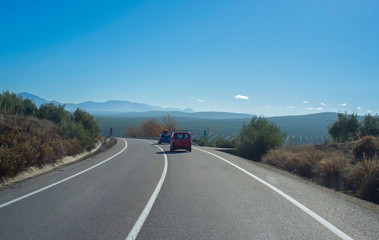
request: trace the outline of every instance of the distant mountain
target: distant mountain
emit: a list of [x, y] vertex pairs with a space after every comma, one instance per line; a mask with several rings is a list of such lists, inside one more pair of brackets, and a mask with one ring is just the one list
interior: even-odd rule
[[165, 111], [163, 112], [172, 111], [176, 111], [193, 112], [193, 109], [188, 109], [182, 110], [174, 108], [167, 108], [140, 103], [131, 102], [127, 101], [115, 101], [113, 100], [105, 102], [96, 102], [90, 101], [77, 104], [67, 103], [61, 103], [57, 101], [50, 101], [29, 93], [25, 92], [18, 94], [25, 99], [29, 99], [33, 101], [37, 106], [48, 103], [61, 104], [61, 105], [65, 104], [67, 110], [74, 111], [79, 108], [91, 113], [106, 114], [128, 112], [136, 112], [159, 111]]
[[77, 104], [66, 104], [66, 108], [71, 111], [73, 111], [77, 108], [83, 109], [91, 113], [97, 113], [108, 114], [115, 113], [132, 112], [136, 112], [159, 111], [180, 111], [180, 109], [170, 108], [165, 108], [146, 104], [142, 103], [138, 103], [126, 101], [119, 101], [112, 100], [105, 102], [96, 102], [90, 101]]
[[74, 111], [78, 108], [82, 109], [95, 115], [107, 115], [117, 117], [160, 117], [168, 113], [176, 117], [211, 119], [238, 119], [251, 118], [253, 115], [247, 114], [220, 112], [195, 112], [189, 108], [183, 110], [174, 108], [167, 108], [140, 103], [125, 101], [118, 101], [112, 100], [105, 102], [97, 102], [89, 101], [77, 104], [67, 103], [61, 103], [57, 101], [50, 101], [29, 93], [24, 92], [19, 94], [21, 97], [31, 99], [38, 107], [42, 104], [51, 103], [65, 105], [66, 109], [70, 111]]
[[32, 94], [25, 92], [23, 92], [17, 95], [24, 97], [22, 98], [24, 99], [29, 99], [33, 101], [37, 106], [41, 106], [40, 105], [48, 103], [60, 104], [62, 104], [58, 102], [53, 100], [54, 101], [49, 101], [47, 100]]
[[159, 118], [163, 115], [168, 114], [176, 118], [181, 117], [179, 118], [200, 119], [216, 119], [214, 120], [221, 119], [251, 119], [253, 115], [240, 113], [220, 112], [193, 112], [173, 111], [148, 111], [144, 112], [126, 112], [122, 113], [112, 112], [114, 113], [108, 112], [98, 112], [93, 114], [96, 116], [105, 116], [103, 115], [119, 118]]

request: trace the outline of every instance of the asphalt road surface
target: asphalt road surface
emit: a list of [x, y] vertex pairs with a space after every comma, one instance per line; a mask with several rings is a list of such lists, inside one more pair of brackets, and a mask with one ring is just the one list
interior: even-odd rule
[[71, 165], [65, 166], [0, 190], [0, 239], [175, 239], [379, 239], [379, 206], [319, 187], [286, 173], [241, 158], [208, 148], [194, 147], [191, 153], [179, 150], [173, 153], [169, 153], [169, 145], [157, 145], [155, 141], [149, 141], [133, 139], [118, 139], [118, 143], [112, 149]]

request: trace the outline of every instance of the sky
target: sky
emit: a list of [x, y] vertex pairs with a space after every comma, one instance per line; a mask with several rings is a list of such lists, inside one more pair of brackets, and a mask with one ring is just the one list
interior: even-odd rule
[[296, 115], [323, 112], [340, 112], [357, 113], [361, 115], [379, 113], [379, 1], [375, 0], [269, 0], [265, 1], [245, 0], [170, 0], [166, 1], [150, 0], [126, 1], [122, 0], [60, 1], [23, 1], [1, 0], [0, 8], [0, 91], [8, 90], [16, 93], [27, 92], [49, 100], [56, 100], [63, 103], [79, 103], [87, 101], [104, 102], [110, 100], [122, 100], [166, 107], [183, 109], [190, 108], [196, 111], [217, 111], [246, 113], [268, 116]]

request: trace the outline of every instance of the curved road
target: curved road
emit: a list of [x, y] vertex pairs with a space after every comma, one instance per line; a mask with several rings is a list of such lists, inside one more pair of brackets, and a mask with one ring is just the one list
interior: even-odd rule
[[379, 207], [311, 184], [277, 170], [272, 170], [268, 167], [211, 149], [195, 147], [191, 153], [178, 151], [174, 153], [169, 153], [169, 145], [156, 146], [155, 142], [133, 139], [118, 139], [117, 145], [111, 149], [82, 161], [55, 170], [0, 190], [0, 239], [133, 239], [136, 235], [138, 239], [379, 239]]

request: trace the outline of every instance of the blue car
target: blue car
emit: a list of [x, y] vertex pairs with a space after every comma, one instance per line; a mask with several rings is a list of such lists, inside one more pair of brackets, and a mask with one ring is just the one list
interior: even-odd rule
[[158, 139], [158, 144], [165, 143], [169, 143], [169, 145], [171, 141], [171, 137], [170, 134], [168, 130], [164, 130], [160, 135]]

